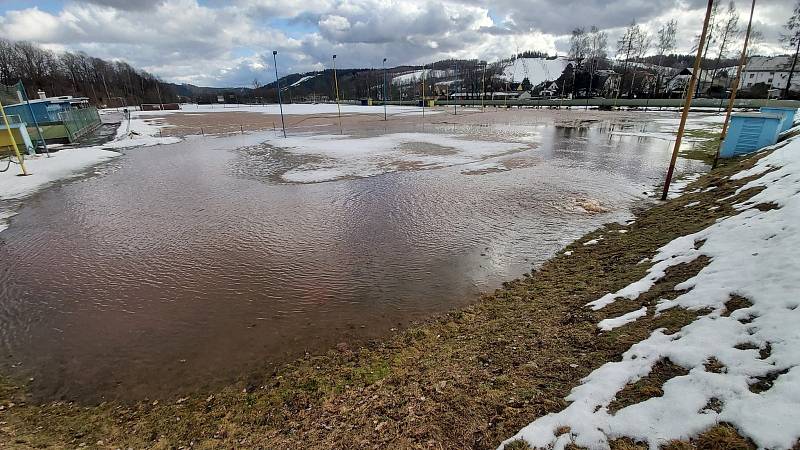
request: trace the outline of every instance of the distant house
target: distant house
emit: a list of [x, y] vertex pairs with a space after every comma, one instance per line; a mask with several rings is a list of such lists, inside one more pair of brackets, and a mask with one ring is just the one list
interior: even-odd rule
[[560, 89], [558, 83], [554, 81], [549, 83], [545, 82], [540, 92], [540, 96], [545, 97], [554, 97], [559, 95]]
[[[750, 57], [742, 73], [742, 89], [749, 89], [760, 83], [767, 85], [769, 89], [777, 89], [782, 90], [786, 88], [794, 56], [784, 55], [771, 57], [758, 56]], [[800, 90], [800, 64], [798, 64], [792, 77], [792, 83], [791, 90]]]
[[621, 74], [611, 70], [600, 70], [597, 74], [602, 82], [601, 94], [607, 98], [614, 98], [619, 94], [621, 79], [622, 79]]
[[[671, 98], [680, 98], [684, 96], [692, 74], [692, 68], [687, 67], [680, 71], [675, 75], [664, 83], [664, 93]], [[714, 80], [728, 73], [718, 69], [715, 75], [711, 69], [705, 69], [701, 71], [698, 81], [698, 86], [696, 89], [700, 92], [705, 93], [715, 84]]]

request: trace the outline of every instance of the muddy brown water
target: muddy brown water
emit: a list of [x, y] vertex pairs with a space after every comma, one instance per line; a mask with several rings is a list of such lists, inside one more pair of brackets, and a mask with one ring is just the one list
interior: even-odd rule
[[[266, 162], [252, 155], [263, 135], [191, 138], [173, 145], [128, 150], [120, 158], [92, 169], [89, 176], [59, 184], [27, 200], [9, 228], [0, 234], [0, 336], [2, 373], [24, 381], [36, 399], [75, 399], [92, 402], [107, 398], [135, 399], [177, 396], [202, 390], [268, 370], [305, 352], [320, 353], [342, 341], [358, 342], [383, 336], [411, 322], [473, 302], [481, 291], [488, 291], [540, 264], [569, 242], [605, 222], [629, 219], [631, 210], [662, 177], [669, 150], [668, 142], [648, 138], [608, 135], [609, 123], [600, 121], [567, 126], [537, 125], [537, 148], [514, 155], [511, 170], [464, 175], [458, 166], [431, 170], [411, 170], [365, 178], [313, 184], [280, 183], [275, 173], [293, 164], [291, 160]], [[611, 212], [592, 215], [575, 205], [581, 198], [599, 202]], [[703, 166], [681, 159], [679, 170], [694, 170]]]

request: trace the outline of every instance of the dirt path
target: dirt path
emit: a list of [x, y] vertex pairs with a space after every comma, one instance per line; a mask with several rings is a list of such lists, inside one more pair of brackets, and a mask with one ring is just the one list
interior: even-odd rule
[[[632, 225], [611, 224], [576, 241], [534, 273], [507, 284], [475, 305], [416, 326], [364, 348], [352, 349], [342, 345], [321, 357], [307, 357], [279, 370], [202, 397], [176, 398], [169, 402], [142, 401], [135, 405], [107, 403], [93, 406], [58, 403], [35, 405], [25, 403], [25, 388], [5, 383], [0, 398], [0, 441], [8, 448], [74, 448], [83, 444], [96, 448], [308, 448], [329, 449], [376, 448], [491, 449], [537, 417], [564, 408], [564, 396], [583, 377], [607, 361], [617, 359], [632, 344], [645, 338], [654, 328], [664, 327], [674, 332], [697, 316], [685, 310], [672, 310], [657, 317], [648, 317], [606, 333], [598, 334], [596, 322], [633, 306], [619, 301], [613, 307], [594, 313], [583, 305], [642, 277], [650, 265], [639, 262], [652, 256], [660, 246], [677, 237], [700, 230], [733, 211], [730, 205], [754, 193], [750, 191], [724, 200], [748, 180], [730, 181], [722, 178], [752, 164], [752, 160], [723, 167], [688, 187], [718, 186], [714, 191], [692, 193], [642, 212]], [[647, 304], [675, 294], [674, 285], [694, 275], [704, 264], [700, 261], [674, 269], [636, 304]], [[652, 391], [631, 389], [621, 401], [634, 401]], [[601, 237], [596, 245], [583, 245], [587, 241]], [[631, 444], [620, 441], [614, 446], [631, 448]]]

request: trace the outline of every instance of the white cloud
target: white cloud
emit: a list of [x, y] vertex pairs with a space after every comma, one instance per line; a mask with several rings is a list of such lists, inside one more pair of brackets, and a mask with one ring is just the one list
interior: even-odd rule
[[[449, 0], [442, 2], [423, 0], [394, 1], [390, 0], [210, 0], [201, 4], [196, 0], [147, 0], [134, 2], [119, 0], [67, 0], [57, 12], [48, 12], [36, 7], [0, 13], [0, 36], [12, 39], [34, 41], [53, 49], [85, 51], [91, 55], [109, 59], [122, 59], [171, 81], [208, 85], [249, 85], [253, 78], [270, 79], [271, 58], [263, 60], [259, 55], [279, 50], [281, 73], [316, 70], [329, 66], [331, 54], [337, 53], [342, 67], [376, 67], [385, 56], [393, 65], [416, 64], [449, 57], [495, 60], [526, 49], [564, 53], [568, 45], [567, 35], [573, 27], [596, 25], [610, 30], [610, 50], [613, 55], [616, 37], [633, 18], [653, 33], [669, 17], [679, 20], [679, 51], [688, 52], [701, 23], [704, 2], [699, 0], [532, 0], [525, 2], [510, 0]], [[792, 7], [793, 0], [776, 0], [757, 7], [756, 26], [767, 38], [763, 51], [780, 51], [777, 40], [780, 29]], [[740, 12], [745, 13], [750, 0], [736, 0]]]

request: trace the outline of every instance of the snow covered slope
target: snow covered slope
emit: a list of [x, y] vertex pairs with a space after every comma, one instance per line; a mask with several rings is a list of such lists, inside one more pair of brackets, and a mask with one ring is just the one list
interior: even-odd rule
[[526, 76], [534, 87], [546, 81], [552, 81], [557, 79], [570, 62], [566, 57], [556, 57], [555, 59], [537, 58], [518, 58], [514, 61], [508, 62], [503, 71], [501, 78], [510, 82], [522, 82]]
[[318, 74], [313, 74], [315, 75], [310, 75], [304, 76], [296, 81], [290, 85], [288, 86], [291, 87], [295, 87], [308, 80], [315, 78]]
[[[598, 311], [622, 298], [635, 300], [665, 276], [667, 269], [705, 257], [711, 260], [697, 275], [674, 287], [683, 293], [671, 300], [661, 299], [651, 312], [637, 310], [597, 324], [604, 331], [653, 313], [658, 314], [675, 307], [702, 312], [699, 318], [671, 336], [658, 329], [647, 338], [631, 347], [618, 362], [608, 362], [587, 376], [566, 398], [570, 404], [565, 410], [536, 419], [506, 443], [522, 438], [535, 448], [562, 449], [571, 444], [592, 449], [609, 447], [609, 440], [624, 437], [647, 443], [652, 450], [673, 439], [687, 440], [720, 423], [729, 423], [760, 448], [789, 449], [798, 443], [800, 429], [800, 276], [800, 139], [795, 139], [759, 160], [753, 168], [734, 175], [731, 179], [755, 178], [736, 192], [758, 187], [762, 191], [734, 206], [739, 213], [722, 219], [700, 232], [677, 238], [660, 249], [646, 277], [586, 305]], [[655, 364], [666, 359], [688, 370], [688, 374], [676, 376], [663, 384], [663, 396], [653, 397], [611, 413], [608, 406], [622, 389], [650, 374]], [[735, 295], [746, 298], [751, 304], [728, 312], [725, 304]], [[764, 391], [750, 390], [752, 384], [765, 380], [772, 382]], [[724, 367], [719, 371], [705, 365], [714, 358]]]
[[407, 85], [422, 81], [423, 72], [426, 78], [441, 78], [451, 76], [452, 71], [448, 70], [438, 70], [426, 69], [424, 70], [418, 70], [393, 77], [391, 83], [395, 85]]

